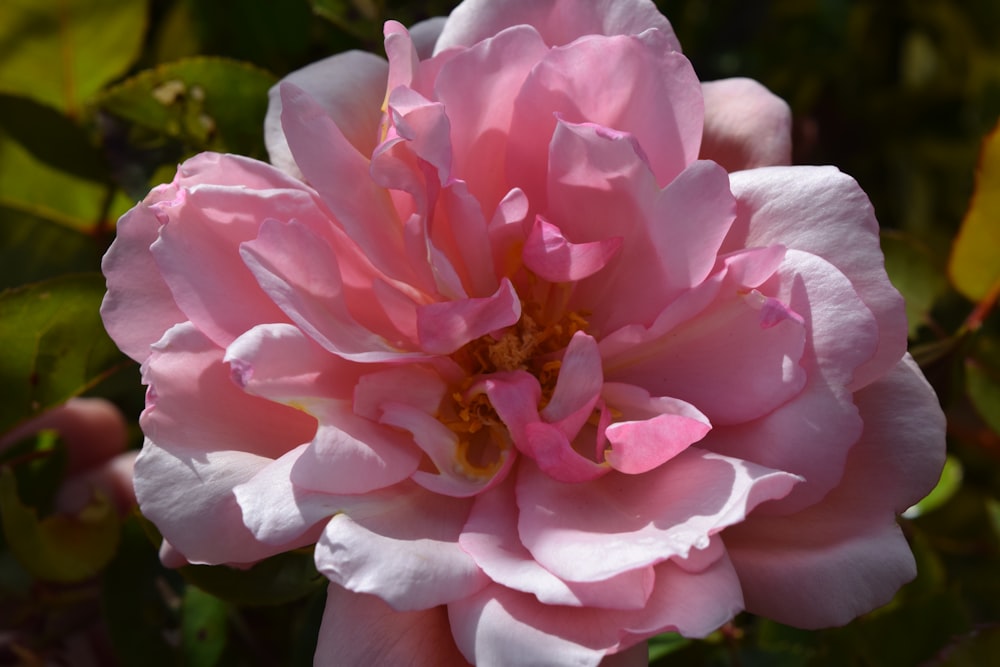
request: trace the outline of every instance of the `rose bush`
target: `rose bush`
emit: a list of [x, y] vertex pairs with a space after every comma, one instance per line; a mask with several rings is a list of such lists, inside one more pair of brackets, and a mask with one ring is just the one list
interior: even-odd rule
[[908, 355], [903, 301], [885, 276], [873, 209], [854, 180], [829, 167], [790, 167], [789, 110], [752, 80], [700, 84], [665, 18], [647, 0], [467, 0], [448, 18], [406, 29], [392, 21], [384, 27], [387, 59], [356, 52], [340, 54], [291, 74], [273, 90], [265, 131], [272, 165], [233, 155], [198, 154], [122, 218], [104, 265], [109, 291], [101, 312], [119, 347], [140, 362], [149, 397], [141, 421], [147, 439], [134, 471], [141, 510], [163, 531], [166, 561], [240, 565], [314, 542], [317, 567], [331, 580], [316, 664], [596, 664], [604, 660], [645, 664], [644, 639], [665, 631], [703, 637], [744, 609], [804, 628], [841, 624], [887, 601], [916, 570], [895, 516], [931, 489], [943, 461], [943, 418], [931, 390]]

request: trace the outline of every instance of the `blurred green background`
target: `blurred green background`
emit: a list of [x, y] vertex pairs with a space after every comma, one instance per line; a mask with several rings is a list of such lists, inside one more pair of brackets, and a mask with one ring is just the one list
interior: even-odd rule
[[[663, 0], [659, 2], [702, 80], [739, 76], [757, 78], [790, 103], [795, 117], [795, 162], [835, 165], [856, 178], [876, 205], [890, 276], [907, 298], [912, 350], [937, 390], [949, 418], [949, 462], [938, 490], [902, 521], [920, 563], [920, 575], [893, 603], [843, 628], [808, 633], [745, 615], [704, 642], [665, 636], [651, 643], [651, 660], [660, 665], [984, 665], [1000, 663], [1000, 319], [994, 311], [1000, 267], [1000, 165], [985, 161], [974, 199], [981, 146], [1000, 116], [1000, 4], [992, 0]], [[120, 216], [157, 183], [170, 180], [178, 161], [206, 149], [264, 157], [261, 127], [268, 89], [279, 77], [314, 60], [352, 47], [381, 52], [381, 23], [389, 17], [408, 24], [448, 12], [455, 3], [441, 0], [5, 0], [0, 5], [0, 405], [0, 434], [74, 395], [99, 395], [113, 399], [134, 422], [144, 402], [136, 365], [122, 357], [107, 338], [96, 314], [104, 289], [98, 266]], [[68, 656], [90, 656], [100, 665], [310, 665], [325, 591], [307, 553], [285, 554], [244, 572], [198, 566], [166, 571], [156, 559], [155, 530], [138, 517], [77, 521], [73, 540], [92, 562], [84, 575], [38, 564], [67, 537], [45, 520], [65, 465], [58, 438], [32, 438], [0, 454], [9, 472], [0, 476], [0, 664], [69, 664]], [[965, 220], [964, 249], [953, 256], [955, 239]]]

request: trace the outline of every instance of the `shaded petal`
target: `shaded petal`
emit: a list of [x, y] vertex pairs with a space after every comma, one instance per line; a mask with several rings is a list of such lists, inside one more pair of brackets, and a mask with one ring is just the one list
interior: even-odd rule
[[458, 544], [458, 538], [470, 508], [469, 502], [428, 492], [414, 485], [408, 485], [378, 504], [370, 504], [331, 518], [316, 548], [317, 568], [332, 581], [358, 593], [370, 593], [378, 596], [397, 611], [408, 611], [429, 608], [473, 594], [487, 584], [487, 578]]
[[454, 151], [454, 174], [468, 183], [469, 190], [482, 207], [483, 215], [489, 215], [509, 188], [504, 179], [496, 177], [506, 158], [506, 149], [515, 99], [525, 78], [548, 50], [536, 31], [527, 26], [522, 25], [503, 30], [458, 53], [442, 67], [435, 83], [436, 98], [445, 105], [451, 125], [451, 140]]
[[915, 565], [908, 545], [893, 516], [932, 489], [944, 459], [944, 418], [932, 390], [908, 356], [890, 372], [855, 395], [866, 428], [860, 440], [851, 450], [841, 484], [816, 505], [788, 516], [756, 515], [725, 532], [726, 542], [743, 584], [749, 610], [797, 627], [812, 628], [840, 625], [889, 601], [901, 585], [915, 576]]
[[[283, 77], [282, 82], [290, 82], [311, 96], [340, 129], [344, 137], [362, 154], [370, 154], [376, 145], [388, 67], [385, 60], [369, 53], [358, 51], [347, 51], [310, 64]], [[302, 174], [292, 156], [281, 123], [282, 105], [279, 82], [269, 90], [268, 108], [264, 124], [264, 136], [271, 163], [288, 174], [300, 178]]]
[[434, 667], [467, 665], [452, 639], [448, 618], [444, 607], [408, 612], [397, 612], [376, 596], [353, 593], [336, 584], [330, 584], [314, 659], [316, 665], [406, 665], [410, 667]]
[[791, 129], [792, 117], [788, 104], [755, 80], [744, 78], [734, 78], [702, 83], [705, 108], [705, 125], [700, 157], [717, 162], [730, 172], [767, 166], [791, 165], [792, 149]]
[[380, 361], [405, 356], [404, 352], [379, 335], [360, 324], [349, 310], [343, 298], [344, 288], [335, 253], [329, 245], [306, 226], [294, 220], [286, 224], [268, 219], [261, 227], [258, 237], [241, 245], [240, 254], [261, 287], [289, 318], [327, 350], [346, 359], [365, 362]]
[[732, 188], [738, 200], [738, 217], [724, 247], [728, 249], [777, 243], [820, 256], [845, 274], [878, 323], [878, 346], [869, 360], [855, 370], [851, 388], [857, 389], [872, 381], [894, 365], [905, 353], [907, 331], [903, 299], [888, 280], [878, 239], [878, 225], [868, 198], [855, 181], [832, 167], [797, 167], [790, 168], [776, 167], [750, 170], [733, 174], [731, 178]]
[[607, 333], [630, 323], [650, 324], [659, 312], [681, 293], [703, 282], [716, 266], [720, 247], [735, 216], [735, 204], [724, 169], [713, 163], [702, 161], [689, 165], [661, 191], [654, 181], [636, 137], [593, 125], [560, 122], [555, 129], [550, 152], [548, 220], [559, 226], [563, 234], [577, 242], [594, 242], [613, 236], [623, 237], [623, 249], [609, 264], [608, 269], [579, 284], [573, 301], [592, 311], [591, 325]]
[[685, 558], [691, 549], [707, 548], [712, 535], [743, 519], [760, 502], [785, 496], [801, 478], [690, 447], [666, 464], [644, 474], [625, 477], [615, 472], [585, 484], [564, 484], [555, 481], [532, 466], [522, 465], [517, 482], [517, 498], [520, 511], [518, 528], [523, 543], [541, 565], [566, 581], [598, 581], [637, 567], [644, 567], [675, 557]]
[[594, 274], [603, 269], [620, 250], [622, 245], [622, 238], [617, 236], [587, 243], [573, 243], [567, 240], [558, 227], [547, 222], [538, 216], [525, 244], [523, 258], [524, 263], [533, 273], [550, 282], [575, 282]]
[[495, 293], [489, 297], [465, 299], [428, 304], [420, 307], [417, 312], [417, 328], [421, 346], [424, 351], [434, 354], [449, 354], [475, 339], [516, 323], [521, 314], [521, 305], [517, 294], [509, 279], [504, 279]]
[[405, 259], [401, 224], [398, 220], [389, 195], [374, 183], [369, 172], [369, 159], [348, 142], [341, 131], [320, 105], [305, 92], [288, 81], [278, 84], [283, 106], [281, 116], [282, 126], [294, 158], [305, 178], [317, 191], [339, 224], [377, 269], [386, 275], [413, 284], [413, 276]]
[[667, 48], [679, 52], [681, 48], [668, 21], [650, 0], [512, 0], [499, 5], [489, 0], [467, 0], [451, 13], [435, 47], [436, 53], [457, 46], [470, 46], [494, 35], [505, 28], [521, 24], [531, 25], [539, 31], [549, 46], [565, 44], [585, 35], [638, 34], [653, 27], [667, 36]]
[[[291, 480], [291, 471], [309, 445], [301, 445], [282, 456], [261, 466], [254, 475], [233, 487], [232, 493], [242, 513], [242, 522], [258, 540], [267, 544], [282, 545], [294, 541], [308, 539], [308, 543], [314, 543], [319, 536], [319, 522], [345, 509], [344, 498], [309, 491], [298, 487]], [[347, 502], [358, 502], [356, 498], [349, 498]]]

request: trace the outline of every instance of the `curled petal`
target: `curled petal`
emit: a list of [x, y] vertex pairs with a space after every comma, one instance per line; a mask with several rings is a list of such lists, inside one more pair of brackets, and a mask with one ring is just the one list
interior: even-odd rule
[[466, 299], [429, 304], [419, 308], [417, 314], [417, 328], [422, 349], [433, 354], [450, 354], [472, 340], [516, 323], [521, 314], [521, 304], [510, 280], [504, 279], [497, 291], [490, 297]]
[[527, 267], [540, 277], [550, 282], [575, 282], [594, 274], [604, 268], [611, 259], [620, 251], [622, 244], [622, 237], [612, 237], [598, 241], [576, 244], [567, 240], [559, 228], [538, 217], [526, 241], [523, 253], [523, 259]]

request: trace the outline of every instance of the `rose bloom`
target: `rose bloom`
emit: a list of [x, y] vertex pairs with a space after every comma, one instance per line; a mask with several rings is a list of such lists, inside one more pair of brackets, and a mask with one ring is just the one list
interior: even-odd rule
[[700, 84], [667, 22], [647, 0], [467, 0], [446, 20], [385, 27], [386, 60], [359, 51], [340, 54], [293, 73], [274, 88], [264, 130], [272, 164], [232, 155], [198, 154], [122, 218], [104, 265], [109, 291], [102, 311], [110, 334], [141, 366], [149, 401], [140, 421], [147, 439], [134, 471], [140, 509], [163, 531], [165, 561], [241, 565], [315, 542], [315, 563], [331, 582], [315, 662], [348, 665], [581, 665], [646, 663], [645, 638], [667, 631], [703, 638], [743, 609], [806, 629], [841, 624], [888, 601], [916, 569], [895, 517], [932, 488], [943, 461], [943, 417], [933, 392], [907, 354], [903, 301], [884, 271], [873, 210], [858, 184], [832, 167], [790, 167], [790, 111], [758, 83], [742, 79]]

